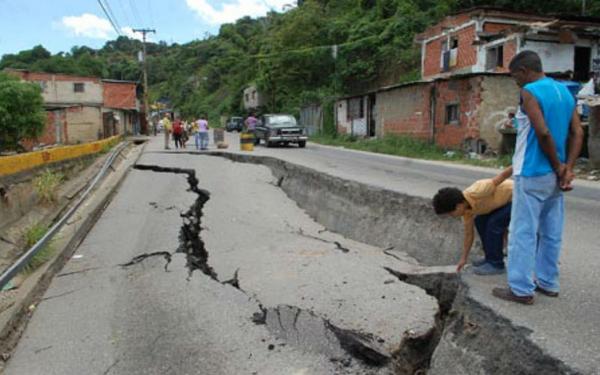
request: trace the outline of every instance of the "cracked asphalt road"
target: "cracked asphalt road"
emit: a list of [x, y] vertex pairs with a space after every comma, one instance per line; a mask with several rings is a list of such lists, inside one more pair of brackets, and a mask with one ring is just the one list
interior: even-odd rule
[[[182, 175], [132, 170], [116, 196], [78, 250], [62, 272], [66, 276], [54, 279], [33, 317], [5, 370], [6, 374], [262, 374], [382, 374], [391, 372], [389, 367], [370, 367], [340, 348], [324, 351], [331, 343], [331, 334], [324, 344], [320, 332], [311, 333], [313, 318], [364, 340], [368, 347], [385, 355], [398, 348], [404, 333], [423, 334], [434, 325], [438, 306], [436, 300], [417, 287], [393, 279], [383, 266], [409, 270], [417, 267], [409, 257], [393, 258], [374, 248], [323, 230], [277, 187], [269, 170], [262, 166], [238, 164], [220, 158], [188, 155], [145, 153], [139, 164], [195, 169], [201, 188], [210, 191], [210, 199], [204, 204], [201, 234], [209, 254], [208, 262], [222, 280], [237, 277], [240, 289], [220, 283], [197, 271], [188, 279], [185, 254], [176, 253], [182, 221], [180, 214], [188, 209], [196, 198]], [[296, 323], [298, 327], [307, 327], [293, 336], [252, 321], [258, 312], [283, 306], [304, 312]], [[123, 268], [139, 255], [159, 253]], [[173, 253], [166, 272], [164, 252]], [[157, 211], [156, 206], [180, 208]]]

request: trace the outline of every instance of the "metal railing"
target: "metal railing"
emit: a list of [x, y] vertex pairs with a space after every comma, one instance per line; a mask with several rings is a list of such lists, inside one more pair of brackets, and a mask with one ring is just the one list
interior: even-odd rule
[[104, 176], [116, 158], [121, 152], [127, 146], [128, 142], [123, 142], [115, 148], [107, 159], [98, 173], [93, 180], [89, 183], [87, 188], [82, 194], [74, 205], [48, 230], [42, 238], [38, 241], [0, 275], [0, 290], [17, 275], [20, 270], [40, 251], [48, 244], [53, 237], [76, 211]]

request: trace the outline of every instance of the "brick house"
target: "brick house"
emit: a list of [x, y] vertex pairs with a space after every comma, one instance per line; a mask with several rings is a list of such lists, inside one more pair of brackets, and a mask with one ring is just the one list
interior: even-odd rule
[[415, 41], [421, 45], [421, 71], [423, 79], [429, 79], [467, 73], [502, 72], [507, 74], [509, 61], [521, 50], [532, 50], [541, 55], [546, 73], [556, 73], [573, 72], [573, 79], [583, 81], [588, 79], [591, 68], [592, 56], [599, 56], [598, 39], [600, 28], [600, 19], [585, 17], [562, 17], [542, 16], [491, 8], [480, 7], [464, 11], [458, 14], [450, 16], [416, 36]]
[[558, 18], [505, 11], [493, 8], [474, 8], [449, 16], [416, 36], [415, 41], [421, 45], [421, 81], [381, 88], [373, 93], [368, 93], [338, 100], [336, 123], [340, 133], [364, 134], [354, 132], [353, 122], [343, 109], [350, 105], [350, 101], [362, 99], [366, 109], [365, 114], [358, 112], [365, 120], [372, 119], [372, 135], [403, 134], [430, 141], [447, 148], [462, 148], [468, 151], [482, 153], [489, 149], [499, 151], [509, 135], [499, 130], [506, 121], [509, 113], [515, 111], [519, 101], [519, 89], [508, 73], [508, 65], [513, 56], [523, 50], [535, 50], [542, 59], [545, 71], [551, 75], [581, 81], [587, 80], [591, 70], [600, 70], [600, 20], [587, 17]]
[[[46, 127], [43, 135], [34, 140], [23, 141], [25, 148], [32, 148], [38, 145], [69, 144], [93, 141], [117, 134], [124, 134], [125, 130], [124, 126], [131, 123], [137, 117], [136, 82], [102, 80], [96, 77], [86, 77], [62, 74], [55, 74], [13, 69], [6, 69], [6, 71], [19, 77], [23, 80], [38, 83], [42, 89], [42, 94], [47, 115]], [[117, 127], [106, 126], [106, 121], [109, 117], [114, 120], [116, 115], [123, 123]]]
[[130, 81], [112, 80], [102, 79], [103, 93], [103, 105], [102, 109], [103, 123], [103, 134], [106, 136], [110, 134], [135, 134], [139, 129], [139, 124], [140, 118], [138, 113], [139, 103], [137, 99], [136, 91], [137, 83]]

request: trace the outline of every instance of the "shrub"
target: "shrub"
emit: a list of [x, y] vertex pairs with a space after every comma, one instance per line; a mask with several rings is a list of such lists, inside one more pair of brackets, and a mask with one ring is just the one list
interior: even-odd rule
[[34, 186], [39, 198], [41, 202], [50, 203], [56, 202], [57, 198], [56, 193], [58, 188], [60, 184], [64, 179], [64, 175], [59, 172], [52, 172], [51, 170], [47, 170], [39, 176], [34, 179]]

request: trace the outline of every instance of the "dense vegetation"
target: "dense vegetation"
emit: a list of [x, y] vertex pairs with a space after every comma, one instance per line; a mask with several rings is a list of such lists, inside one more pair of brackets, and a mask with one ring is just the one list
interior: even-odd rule
[[[242, 112], [242, 88], [253, 82], [267, 95], [267, 110], [296, 112], [301, 104], [364, 88], [383, 82], [389, 83], [418, 78], [419, 52], [413, 42], [414, 34], [453, 11], [479, 5], [489, 5], [538, 13], [578, 14], [582, 8], [580, 0], [298, 0], [298, 7], [285, 13], [271, 13], [259, 19], [242, 18], [234, 24], [223, 24], [218, 35], [180, 45], [161, 43], [148, 45], [149, 78], [152, 99], [167, 98], [184, 114], [195, 115], [204, 111], [214, 118], [219, 115]], [[69, 52], [52, 55], [41, 46], [14, 54], [4, 56], [0, 62], [0, 69], [9, 67], [51, 72], [60, 72], [139, 81], [141, 72], [136, 56], [141, 47], [138, 41], [121, 37], [96, 50], [85, 47], [73, 47]], [[588, 1], [588, 15], [600, 15], [600, 1]]]
[[40, 86], [32, 83], [22, 82], [17, 78], [0, 72], [0, 152], [7, 150], [13, 150], [18, 148], [18, 142], [23, 139], [28, 138], [33, 138], [40, 135], [43, 131], [45, 122], [45, 114], [43, 108], [43, 101]]

